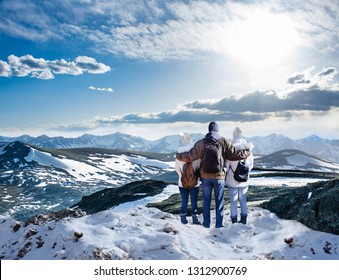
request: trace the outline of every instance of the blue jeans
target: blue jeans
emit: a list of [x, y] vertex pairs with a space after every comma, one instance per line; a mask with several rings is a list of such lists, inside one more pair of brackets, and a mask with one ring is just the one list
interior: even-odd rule
[[224, 194], [225, 180], [211, 179], [207, 179], [203, 178], [202, 181], [203, 208], [203, 226], [209, 229], [210, 225], [210, 207], [211, 203], [212, 189], [214, 189], [215, 199], [216, 228], [222, 227], [223, 222], [224, 208]]
[[196, 215], [197, 213], [197, 204], [199, 191], [199, 187], [195, 187], [190, 189], [185, 189], [181, 187], [179, 187], [179, 189], [181, 196], [181, 214], [187, 214], [187, 209], [189, 197], [191, 198], [191, 201], [192, 215]]

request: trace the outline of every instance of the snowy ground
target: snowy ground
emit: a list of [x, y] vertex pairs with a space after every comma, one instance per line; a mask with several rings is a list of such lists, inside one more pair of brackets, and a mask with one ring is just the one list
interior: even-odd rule
[[[311, 230], [298, 222], [279, 219], [272, 213], [261, 208], [249, 207], [249, 213], [248, 224], [230, 224], [228, 211], [225, 212], [224, 227], [219, 229], [212, 227], [208, 229], [192, 224], [184, 225], [180, 223], [179, 216], [162, 212], [155, 208], [148, 208], [144, 206], [150, 199], [122, 205], [116, 208], [79, 218], [73, 218], [41, 225], [31, 225], [15, 229], [16, 222], [10, 217], [0, 216], [0, 258], [5, 259], [47, 260], [64, 259], [70, 260], [83, 259], [101, 259], [168, 260], [221, 260], [225, 259], [236, 260], [272, 259], [285, 260], [339, 260], [338, 248], [339, 236]], [[171, 185], [163, 194], [154, 198], [158, 200], [165, 198], [176, 186]]]

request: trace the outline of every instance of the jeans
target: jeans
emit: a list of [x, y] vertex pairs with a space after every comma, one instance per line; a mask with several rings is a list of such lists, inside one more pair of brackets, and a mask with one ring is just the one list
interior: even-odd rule
[[215, 201], [216, 226], [216, 228], [222, 227], [223, 222], [224, 208], [224, 192], [225, 180], [211, 179], [207, 179], [203, 178], [202, 181], [203, 208], [203, 226], [209, 229], [210, 225], [210, 207], [211, 203], [212, 189], [214, 189]]
[[185, 189], [181, 187], [179, 187], [179, 189], [181, 196], [181, 214], [187, 214], [187, 209], [189, 197], [191, 198], [191, 201], [192, 215], [196, 215], [197, 213], [197, 204], [199, 191], [199, 187], [195, 187], [190, 189]]
[[234, 188], [232, 187], [228, 187], [228, 189], [230, 197], [230, 207], [231, 217], [236, 217], [237, 215], [237, 201], [239, 200], [241, 212], [241, 215], [247, 215], [247, 197], [246, 192], [247, 194], [248, 187], [238, 187]]

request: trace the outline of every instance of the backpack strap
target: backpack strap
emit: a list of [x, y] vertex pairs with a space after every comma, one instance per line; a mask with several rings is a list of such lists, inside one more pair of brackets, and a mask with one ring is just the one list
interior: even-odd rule
[[[234, 175], [235, 172], [232, 167], [230, 163], [229, 166], [230, 169], [233, 173]], [[242, 159], [244, 160], [239, 160], [238, 162], [243, 162], [245, 164], [246, 159]], [[237, 163], [237, 164], [238, 164], [239, 163]]]

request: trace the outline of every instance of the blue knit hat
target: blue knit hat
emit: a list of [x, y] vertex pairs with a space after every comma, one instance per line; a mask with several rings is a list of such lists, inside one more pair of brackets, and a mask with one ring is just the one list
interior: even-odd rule
[[213, 132], [218, 132], [219, 130], [218, 124], [215, 122], [210, 122], [208, 128], [209, 132], [215, 131]]

